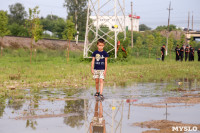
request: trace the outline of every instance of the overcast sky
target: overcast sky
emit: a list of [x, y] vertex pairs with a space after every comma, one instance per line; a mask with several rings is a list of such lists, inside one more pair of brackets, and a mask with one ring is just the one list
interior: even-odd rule
[[[124, 0], [126, 1], [126, 13], [127, 15], [131, 13], [131, 9], [130, 2], [132, 1], [133, 3], [133, 13], [141, 17], [140, 22], [140, 24], [145, 24], [151, 28], [155, 28], [160, 25], [167, 25], [168, 15], [168, 11], [167, 9], [169, 5], [170, 0]], [[196, 30], [200, 30], [200, 0], [171, 0], [171, 6], [173, 9], [171, 12], [171, 24], [174, 24], [180, 27], [187, 27], [188, 15], [188, 11], [193, 12], [194, 18], [194, 29]], [[61, 17], [66, 18], [67, 15], [66, 8], [63, 7], [64, 0], [0, 0], [0, 10], [5, 10], [9, 11], [9, 5], [14, 4], [17, 2], [22, 3], [25, 7], [26, 11], [28, 11], [28, 8], [32, 8], [38, 5], [40, 8], [41, 13], [39, 14], [44, 17], [45, 17], [49, 14], [54, 14]], [[104, 1], [106, 0], [101, 0]], [[123, 0], [118, 0], [121, 1]]]

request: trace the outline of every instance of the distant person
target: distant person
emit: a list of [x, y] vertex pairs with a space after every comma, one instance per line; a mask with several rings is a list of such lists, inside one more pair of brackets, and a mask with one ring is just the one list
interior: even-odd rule
[[194, 61], [194, 48], [190, 45], [189, 57], [189, 61]]
[[200, 47], [197, 51], [198, 57], [198, 61], [200, 61]]
[[176, 57], [176, 61], [179, 61], [179, 55], [180, 51], [179, 46], [178, 44], [176, 48], [175, 47]]
[[[93, 51], [92, 58], [91, 69], [93, 76], [93, 77], [95, 80], [96, 86], [96, 90], [95, 97], [99, 97], [103, 99], [104, 98], [102, 94], [103, 90], [104, 79], [106, 75], [107, 69], [107, 60], [108, 56], [107, 52], [103, 50], [103, 49], [105, 45], [105, 41], [102, 39], [98, 39], [97, 43], [98, 51], [97, 49], [94, 53]], [[100, 84], [100, 93], [99, 90], [99, 82]]]
[[180, 57], [181, 61], [183, 61], [184, 53], [184, 45], [182, 45], [182, 47], [180, 49]]
[[[105, 120], [103, 116], [103, 109], [102, 102], [96, 101], [94, 113], [94, 116], [91, 123], [90, 122], [90, 127], [89, 129], [90, 133], [106, 133]], [[100, 103], [100, 107], [99, 105]]]
[[188, 44], [185, 49], [185, 60], [186, 62], [188, 57], [189, 51], [189, 49]]
[[161, 48], [161, 53], [162, 61], [164, 61], [165, 53], [165, 46], [164, 44]]

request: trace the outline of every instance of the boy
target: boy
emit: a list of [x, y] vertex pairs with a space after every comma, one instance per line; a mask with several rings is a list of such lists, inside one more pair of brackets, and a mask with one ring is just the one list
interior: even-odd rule
[[[99, 97], [103, 99], [103, 94], [102, 96], [103, 88], [103, 84], [105, 75], [106, 77], [107, 67], [107, 59], [108, 55], [106, 51], [103, 50], [103, 49], [105, 45], [105, 41], [103, 39], [99, 39], [97, 42], [98, 51], [97, 49], [92, 55], [91, 72], [92, 70], [93, 77], [95, 80], [96, 86], [96, 90], [95, 97], [101, 96]], [[100, 84], [100, 93], [99, 90], [99, 82]]]

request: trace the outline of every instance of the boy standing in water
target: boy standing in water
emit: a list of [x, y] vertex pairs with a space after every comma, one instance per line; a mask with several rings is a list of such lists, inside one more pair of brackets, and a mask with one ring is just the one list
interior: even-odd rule
[[[97, 42], [98, 51], [97, 49], [94, 53], [93, 51], [92, 58], [91, 69], [93, 76], [93, 77], [95, 80], [96, 86], [96, 90], [95, 97], [101, 96], [99, 97], [102, 98], [103, 98], [102, 91], [103, 93], [103, 89], [104, 77], [106, 76], [107, 68], [107, 59], [108, 55], [106, 51], [103, 50], [103, 49], [105, 45], [105, 41], [103, 39], [99, 39]], [[99, 90], [99, 83], [100, 85], [100, 93]]]

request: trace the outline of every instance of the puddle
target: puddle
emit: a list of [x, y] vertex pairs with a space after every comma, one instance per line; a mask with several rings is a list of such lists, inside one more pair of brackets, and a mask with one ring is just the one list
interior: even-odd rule
[[[104, 87], [104, 94], [105, 98], [104, 101], [96, 101], [93, 95], [96, 92], [93, 86], [88, 89], [79, 91], [75, 90], [75, 95], [72, 90], [58, 89], [44, 89], [33, 92], [28, 89], [22, 91], [26, 92], [25, 98], [16, 100], [9, 98], [5, 100], [5, 104], [0, 103], [0, 133], [53, 133], [57, 132], [62, 133], [90, 133], [92, 130], [97, 132], [106, 131], [106, 133], [126, 133], [157, 132], [172, 132], [170, 126], [180, 126], [180, 123], [200, 128], [200, 84], [194, 81], [191, 83], [186, 80], [185, 79], [181, 86], [176, 83], [181, 81], [169, 83], [144, 83], [134, 84], [127, 86], [120, 87], [115, 85]], [[156, 122], [159, 123], [168, 123], [161, 126], [168, 126], [167, 130], [157, 126]], [[178, 87], [185, 91], [169, 91], [169, 88], [178, 88]]]

